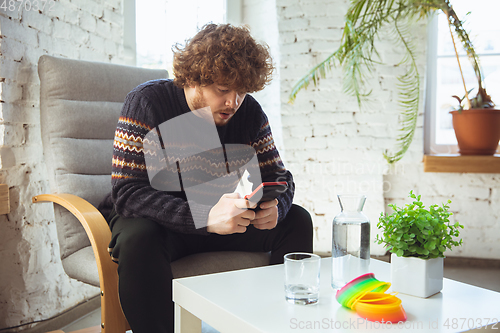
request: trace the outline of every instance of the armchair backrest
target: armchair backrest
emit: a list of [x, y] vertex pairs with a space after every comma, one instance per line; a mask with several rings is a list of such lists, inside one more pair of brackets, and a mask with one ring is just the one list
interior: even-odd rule
[[[120, 65], [74, 60], [43, 55], [39, 60], [38, 67], [41, 88], [40, 93], [41, 130], [44, 158], [49, 177], [49, 184], [52, 193], [71, 193], [79, 196], [96, 206], [111, 189], [111, 163], [114, 135], [120, 111], [127, 93], [140, 84], [149, 80], [168, 77], [167, 71], [147, 69]], [[54, 204], [54, 213], [62, 259], [90, 244], [83, 228], [73, 214]]]

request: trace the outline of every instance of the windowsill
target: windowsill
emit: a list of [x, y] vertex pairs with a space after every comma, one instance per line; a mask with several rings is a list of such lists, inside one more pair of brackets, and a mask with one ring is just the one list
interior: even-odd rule
[[450, 154], [444, 154], [442, 155], [424, 155], [423, 161], [424, 163], [424, 172], [438, 172], [461, 173], [500, 173], [500, 154], [496, 154], [492, 156], [466, 155]]

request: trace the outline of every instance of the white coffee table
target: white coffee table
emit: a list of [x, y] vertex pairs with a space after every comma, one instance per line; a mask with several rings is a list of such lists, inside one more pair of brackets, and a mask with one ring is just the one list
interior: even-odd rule
[[[176, 319], [175, 317], [176, 332], [200, 332], [202, 320], [222, 333], [267, 332], [271, 333], [290, 332], [370, 332], [384, 330], [411, 332], [459, 332], [491, 324], [500, 321], [500, 293], [473, 286], [444, 278], [443, 291], [426, 299], [400, 294], [398, 295], [408, 316], [408, 321], [400, 326], [366, 321], [350, 310], [342, 307], [336, 300], [334, 291], [330, 285], [330, 276], [331, 262], [330, 258], [322, 259], [320, 299], [317, 305], [294, 305], [285, 301], [284, 290], [284, 265], [278, 265], [173, 280], [173, 299], [175, 303]], [[390, 264], [371, 258], [370, 269], [380, 281], [390, 281]], [[500, 333], [500, 322], [494, 326]]]

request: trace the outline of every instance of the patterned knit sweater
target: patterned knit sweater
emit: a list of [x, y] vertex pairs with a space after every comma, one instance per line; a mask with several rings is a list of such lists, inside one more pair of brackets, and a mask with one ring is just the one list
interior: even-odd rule
[[[99, 210], [105, 214], [109, 213], [113, 205], [118, 215], [125, 217], [140, 217], [152, 220], [175, 232], [188, 233], [207, 234], [206, 227], [195, 228], [193, 217], [207, 221], [211, 205], [195, 205], [188, 203], [185, 191], [161, 191], [152, 187], [149, 181], [144, 153], [144, 139], [151, 130], [157, 129], [160, 124], [190, 111], [183, 90], [175, 86], [172, 80], [153, 80], [145, 83], [137, 87], [128, 94], [122, 109], [115, 134], [112, 164], [112, 191], [99, 206]], [[275, 146], [268, 120], [257, 101], [252, 97], [247, 95], [239, 109], [225, 126], [216, 127], [222, 144], [244, 144], [253, 147], [257, 155], [262, 181], [287, 181], [290, 189], [278, 197], [279, 222], [285, 217], [292, 204], [294, 189], [293, 176], [285, 168]], [[250, 179], [254, 188], [259, 184], [252, 182], [254, 178], [250, 170]], [[232, 188], [228, 193], [234, 191], [236, 184]]]

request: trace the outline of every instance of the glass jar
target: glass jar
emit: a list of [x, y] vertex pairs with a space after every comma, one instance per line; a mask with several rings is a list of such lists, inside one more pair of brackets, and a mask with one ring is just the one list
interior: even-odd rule
[[348, 195], [338, 195], [338, 199], [341, 207], [341, 212], [335, 216], [333, 221], [332, 246], [332, 267], [331, 284], [334, 289], [339, 289], [355, 278], [368, 272], [370, 259], [370, 223], [368, 218], [362, 211], [364, 205], [367, 197], [363, 195]]

